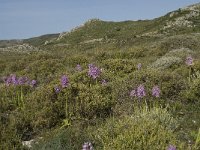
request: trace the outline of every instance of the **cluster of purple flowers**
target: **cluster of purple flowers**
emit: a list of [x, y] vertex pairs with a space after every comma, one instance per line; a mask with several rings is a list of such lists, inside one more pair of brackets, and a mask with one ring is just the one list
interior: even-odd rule
[[30, 85], [31, 87], [35, 87], [37, 83], [37, 81], [35, 80], [31, 80], [27, 77], [22, 77], [16, 78], [18, 77], [14, 74], [12, 74], [6, 77], [3, 77], [3, 79], [4, 83], [8, 86], [13, 85], [17, 86], [15, 85]]
[[64, 88], [68, 86], [69, 84], [69, 80], [67, 76], [65, 75], [64, 74], [61, 78], [61, 84], [62, 88]]
[[94, 150], [92, 144], [89, 142], [85, 142], [82, 147], [82, 150]]
[[176, 150], [176, 146], [175, 148], [173, 145], [170, 145], [167, 150]]
[[193, 63], [193, 58], [190, 56], [189, 55], [186, 59], [185, 63], [187, 64], [185, 65], [191, 66]]
[[[88, 68], [89, 66], [88, 75], [94, 79], [98, 78], [99, 77], [101, 73], [101, 69], [94, 65], [95, 64], [90, 64], [89, 63]], [[67, 76], [65, 75], [64, 75], [61, 77], [60, 84], [59, 86], [55, 86], [54, 89], [55, 92], [58, 93], [63, 89], [61, 88], [64, 88], [68, 86], [69, 84], [69, 80]], [[77, 64], [76, 69], [78, 71], [82, 71], [82, 68], [80, 64]], [[104, 78], [102, 81], [101, 79], [101, 84], [104, 85], [108, 84], [107, 83], [107, 82]]]
[[101, 72], [101, 69], [94, 65], [95, 64], [90, 64], [89, 63], [88, 68], [89, 66], [88, 75], [94, 79], [95, 79], [100, 76]]
[[70, 86], [69, 85], [69, 80], [67, 76], [65, 75], [63, 75], [60, 80], [60, 86], [58, 86], [54, 87], [54, 91], [57, 93], [59, 93], [62, 89], [63, 88]]
[[146, 97], [146, 93], [143, 85], [139, 85], [137, 88], [137, 96], [140, 98], [144, 97], [145, 95]]
[[131, 98], [132, 97], [136, 97], [141, 98], [147, 95], [146, 94], [146, 93], [143, 85], [139, 85], [136, 89], [133, 89], [130, 93]]
[[[139, 85], [136, 89], [134, 89], [130, 92], [130, 96], [133, 97], [135, 97], [142, 98], [146, 96], [146, 92], [144, 86], [143, 85]], [[160, 97], [160, 88], [158, 86], [154, 86], [152, 89], [152, 96], [156, 97]]]
[[154, 86], [152, 89], [152, 96], [157, 97], [161, 96], [160, 95], [160, 88], [158, 86]]

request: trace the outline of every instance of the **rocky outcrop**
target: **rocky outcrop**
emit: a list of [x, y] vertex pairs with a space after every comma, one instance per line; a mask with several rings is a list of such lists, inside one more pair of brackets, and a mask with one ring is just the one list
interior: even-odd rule
[[57, 39], [53, 39], [50, 41], [45, 41], [44, 45], [46, 45], [55, 41], [57, 41], [61, 40], [70, 34], [79, 30], [83, 28], [81, 27], [87, 26], [85, 25], [89, 25], [93, 23], [99, 22], [102, 20], [98, 19], [91, 19], [89, 20], [83, 24], [80, 25], [72, 29], [68, 32], [64, 32], [60, 33], [59, 37]]
[[[170, 19], [171, 17], [172, 19], [172, 20], [166, 23], [166, 25], [162, 28], [165, 30], [171, 28], [183, 27], [187, 27], [190, 28], [195, 27], [195, 25], [193, 21], [192, 22], [192, 18], [194, 18], [200, 16], [200, 3], [195, 5], [194, 5], [179, 9], [178, 11], [172, 12], [169, 14]], [[175, 16], [179, 15], [182, 14], [184, 14], [178, 17]]]
[[7, 52], [28, 52], [35, 51], [39, 50], [39, 49], [35, 47], [25, 43], [26, 44], [17, 45], [4, 48], [0, 48], [0, 51]]

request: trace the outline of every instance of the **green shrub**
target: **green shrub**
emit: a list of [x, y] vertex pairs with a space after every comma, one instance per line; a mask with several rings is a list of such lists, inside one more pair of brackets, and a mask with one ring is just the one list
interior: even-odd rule
[[46, 60], [35, 60], [35, 61], [31, 63], [26, 66], [26, 69], [22, 70], [24, 71], [22, 72], [30, 77], [35, 79], [41, 82], [42, 83], [49, 83], [53, 78], [55, 74], [58, 74], [66, 69], [66, 66], [63, 65], [61, 60], [57, 59], [50, 59]]
[[48, 129], [53, 127], [57, 125], [61, 125], [62, 122], [66, 119], [70, 121], [79, 119], [84, 118], [90, 119], [96, 117], [107, 117], [111, 113], [111, 109], [115, 102], [112, 96], [112, 91], [111, 84], [102, 85], [101, 80], [105, 78], [107, 79], [106, 75], [101, 75], [98, 79], [94, 79], [90, 78], [87, 74], [87, 70], [84, 70], [80, 72], [75, 72], [73, 75], [69, 76], [69, 85], [65, 88], [61, 89], [61, 92], [57, 93], [53, 90], [56, 86], [60, 87], [60, 82], [58, 78], [53, 81], [48, 85], [36, 88], [36, 90], [28, 96], [27, 100], [27, 104], [28, 108], [27, 109], [28, 113], [33, 120], [32, 125], [36, 131], [39, 130]]
[[145, 90], [147, 94], [145, 99], [150, 100], [152, 97], [152, 91], [151, 91], [153, 86], [157, 85], [160, 87], [161, 93], [161, 99], [167, 99], [165, 100], [171, 99], [171, 100], [176, 98], [180, 92], [186, 88], [185, 85], [183, 78], [177, 74], [169, 72], [170, 71], [163, 71], [155, 69], [143, 69], [141, 70], [135, 71], [125, 78], [116, 80], [113, 84], [114, 95], [116, 100], [121, 103], [122, 102], [126, 102], [131, 100], [130, 96], [130, 92], [141, 84], [145, 86]]
[[1, 101], [0, 110], [1, 110], [0, 112], [4, 112], [11, 111], [18, 109], [24, 109], [25, 105], [25, 100], [27, 95], [32, 91], [34, 90], [29, 87], [31, 86], [25, 85], [21, 86], [21, 85], [16, 86], [10, 85], [11, 86], [7, 86], [3, 84], [2, 83], [0, 90], [0, 103]]
[[34, 120], [31, 124], [35, 131], [39, 131], [51, 128], [62, 122], [62, 118], [63, 120], [65, 117], [65, 99], [56, 95], [55, 91], [54, 93], [54, 88], [52, 84], [49, 84], [51, 85], [40, 87], [38, 87], [34, 92], [29, 95], [26, 102], [27, 106], [26, 111], [27, 109], [27, 114], [25, 114]]
[[148, 50], [144, 48], [132, 47], [134, 48], [123, 49], [114, 53], [112, 57], [116, 59], [132, 59], [141, 58], [146, 56], [145, 52]]
[[44, 150], [80, 150], [82, 146], [82, 145], [85, 141], [84, 140], [86, 139], [86, 135], [84, 131], [79, 128], [81, 127], [74, 128], [76, 127], [68, 127], [68, 128], [63, 130], [57, 131], [55, 131], [50, 134], [43, 139], [38, 141], [38, 143], [32, 146], [34, 147], [30, 148], [33, 150], [39, 150], [37, 149]]
[[85, 56], [81, 55], [76, 55], [72, 57], [67, 56], [64, 60], [64, 64], [68, 67], [70, 67], [75, 68], [77, 64], [80, 64], [86, 66], [84, 65], [88, 64], [89, 60], [89, 58]]
[[[18, 134], [15, 127], [10, 127], [9, 125], [5, 126], [1, 123], [0, 126], [1, 133], [0, 134], [0, 149], [3, 150], [23, 150], [23, 147], [21, 142], [21, 138]], [[1, 116], [0, 118], [1, 120]]]
[[177, 147], [182, 148], [183, 145], [181, 143], [177, 138], [174, 132], [178, 125], [176, 120], [164, 109], [155, 108], [147, 112], [145, 108], [143, 111], [138, 111], [134, 112], [134, 115], [130, 116], [126, 116], [120, 119], [116, 118], [112, 118], [107, 120], [105, 124], [100, 126], [99, 128], [92, 132], [92, 131], [88, 132], [91, 134], [91, 138], [95, 144], [95, 149], [103, 149], [107, 150], [108, 149], [112, 150], [133, 149], [142, 149], [146, 150], [153, 149], [166, 149], [170, 145], [174, 145]]
[[107, 75], [103, 72], [99, 78], [95, 79], [90, 78], [87, 74], [86, 70], [81, 71], [83, 72], [75, 73], [71, 78], [71, 82], [69, 88], [67, 88], [63, 91], [65, 98], [67, 98], [68, 105], [69, 109], [71, 108], [74, 110], [71, 110], [72, 115], [76, 114], [79, 116], [88, 118], [92, 118], [95, 116], [99, 116], [104, 117], [108, 115], [111, 111], [111, 109], [114, 104], [114, 100], [112, 96], [112, 89], [110, 84], [102, 85], [101, 80], [103, 79], [108, 80]]
[[33, 130], [30, 124], [32, 120], [30, 119], [33, 119], [28, 117], [30, 116], [27, 116], [26, 112], [21, 110], [16, 110], [14, 111], [7, 111], [9, 112], [0, 113], [0, 122], [1, 120], [0, 128], [1, 132], [0, 137], [0, 149], [6, 149], [13, 150], [11, 149], [21, 150], [23, 149], [22, 142], [24, 140], [30, 140], [33, 136]]
[[136, 70], [136, 62], [135, 60], [119, 59], [108, 59], [102, 62], [103, 64], [103, 66], [106, 70], [111, 72], [117, 76], [123, 77], [123, 75], [124, 77], [126, 73], [127, 74], [131, 73]]
[[188, 81], [188, 88], [186, 90], [182, 91], [181, 96], [182, 94], [183, 99], [185, 99], [191, 102], [198, 102], [200, 97], [200, 92], [199, 94], [200, 86], [200, 72], [198, 71], [194, 72], [190, 77], [189, 76], [188, 79], [190, 78], [190, 81], [189, 79]]
[[169, 50], [182, 48], [183, 47], [191, 49], [195, 49], [199, 47], [198, 39], [194, 36], [188, 35], [189, 36], [185, 35], [176, 35], [178, 36], [173, 36], [165, 38], [161, 43], [160, 48], [160, 49], [164, 49], [169, 51]]

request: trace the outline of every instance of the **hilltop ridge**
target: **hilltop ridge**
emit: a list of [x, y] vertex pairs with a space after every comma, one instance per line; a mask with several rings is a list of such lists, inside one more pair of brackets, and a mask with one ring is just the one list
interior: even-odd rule
[[[91, 19], [81, 25], [76, 27], [70, 31], [57, 34], [44, 35], [39, 37], [32, 38], [23, 40], [20, 40], [20, 42], [27, 43], [34, 46], [42, 46], [56, 44], [60, 46], [65, 45], [71, 45], [81, 43], [87, 43], [107, 41], [116, 41], [118, 42], [122, 40], [131, 40], [135, 41], [135, 38], [148, 37], [161, 37], [166, 35], [170, 36], [175, 34], [196, 33], [200, 32], [200, 3], [192, 5], [170, 12], [163, 16], [156, 18], [152, 20], [124, 21], [121, 22], [105, 21], [98, 19]], [[5, 41], [0, 41], [0, 48], [3, 43]], [[19, 42], [11, 42], [16, 44]], [[4, 44], [4, 48], [6, 45]]]

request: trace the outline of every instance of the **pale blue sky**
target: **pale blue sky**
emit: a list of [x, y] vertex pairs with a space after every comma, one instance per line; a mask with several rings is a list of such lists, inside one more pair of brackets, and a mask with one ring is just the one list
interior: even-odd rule
[[108, 21], [122, 21], [127, 20], [150, 19], [155, 18], [164, 15], [169, 12], [185, 6], [200, 2], [200, 0], [0, 0], [0, 39], [19, 39], [28, 38], [45, 34], [52, 33], [56, 33], [60, 32], [67, 31], [83, 23], [89, 19], [93, 18], [97, 18]]

